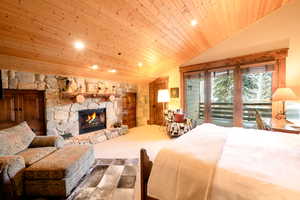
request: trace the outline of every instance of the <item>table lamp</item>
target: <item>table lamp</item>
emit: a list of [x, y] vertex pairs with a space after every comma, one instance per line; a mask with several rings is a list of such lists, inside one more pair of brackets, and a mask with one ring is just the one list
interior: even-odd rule
[[165, 107], [165, 103], [169, 102], [170, 98], [169, 94], [169, 90], [167, 89], [160, 89], [159, 91], [158, 89], [158, 94], [157, 99], [158, 103], [163, 103], [163, 118], [161, 119], [164, 119]]
[[293, 91], [289, 88], [279, 88], [273, 93], [272, 98], [272, 100], [275, 101], [282, 101], [282, 108], [283, 108], [282, 112], [278, 113], [275, 117], [277, 119], [286, 119], [285, 112], [285, 101], [294, 100], [298, 99], [297, 98], [297, 97]]

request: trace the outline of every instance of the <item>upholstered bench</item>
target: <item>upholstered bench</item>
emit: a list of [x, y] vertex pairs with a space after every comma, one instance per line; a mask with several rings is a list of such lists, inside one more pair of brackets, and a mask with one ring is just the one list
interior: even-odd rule
[[69, 195], [74, 187], [76, 187], [79, 181], [84, 175], [92, 165], [94, 161], [94, 154], [92, 146], [88, 145], [71, 145], [58, 150], [53, 153], [45, 158], [35, 163], [29, 167], [25, 169], [24, 173], [25, 185], [25, 192], [26, 196], [54, 196], [65, 197]]

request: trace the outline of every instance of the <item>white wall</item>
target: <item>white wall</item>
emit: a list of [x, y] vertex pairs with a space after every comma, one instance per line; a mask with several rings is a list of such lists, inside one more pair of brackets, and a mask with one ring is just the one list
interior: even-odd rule
[[244, 29], [235, 35], [203, 53], [197, 57], [186, 63], [183, 66], [221, 59], [238, 56], [270, 50], [282, 48], [289, 48], [289, 54], [287, 60], [287, 74], [286, 72], [287, 87], [291, 87], [300, 96], [300, 0], [296, 0], [288, 4], [282, 8], [274, 12], [255, 23]]

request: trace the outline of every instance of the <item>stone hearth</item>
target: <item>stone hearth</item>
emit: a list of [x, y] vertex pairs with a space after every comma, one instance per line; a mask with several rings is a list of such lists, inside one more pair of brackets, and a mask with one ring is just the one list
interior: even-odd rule
[[126, 125], [122, 125], [122, 127], [118, 128], [110, 128], [92, 132], [80, 135], [66, 139], [65, 138], [65, 143], [66, 145], [71, 144], [96, 144], [104, 141], [109, 140], [122, 135], [126, 134], [128, 131], [128, 126]]
[[49, 119], [47, 125], [48, 135], [57, 135], [57, 133], [61, 135], [67, 134], [71, 133], [73, 137], [79, 135], [79, 119], [78, 112], [82, 110], [93, 109], [106, 108], [107, 126], [109, 128], [116, 122], [121, 120], [121, 111], [122, 113], [121, 103], [117, 101], [115, 102], [98, 102], [97, 99], [88, 99], [82, 104], [77, 103], [69, 104], [61, 106], [57, 106], [47, 107], [47, 112], [50, 116], [46, 117]]

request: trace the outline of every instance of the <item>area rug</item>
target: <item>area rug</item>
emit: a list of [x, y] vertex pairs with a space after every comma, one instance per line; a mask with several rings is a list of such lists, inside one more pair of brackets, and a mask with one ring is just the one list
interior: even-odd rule
[[138, 168], [138, 159], [96, 159], [95, 163], [87, 174], [81, 179], [80, 183], [72, 193], [66, 200], [129, 200], [134, 200], [135, 185]]
[[138, 165], [139, 159], [96, 159], [93, 165], [85, 176], [79, 181], [79, 185], [75, 188], [67, 198], [48, 197], [22, 198], [22, 200], [87, 200], [134, 200], [135, 186], [138, 169]]

